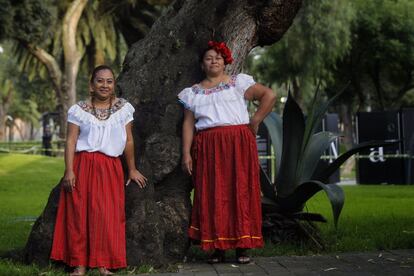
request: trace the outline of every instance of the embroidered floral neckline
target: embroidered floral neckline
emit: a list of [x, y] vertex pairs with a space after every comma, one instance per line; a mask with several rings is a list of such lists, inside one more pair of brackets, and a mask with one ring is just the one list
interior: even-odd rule
[[224, 83], [226, 82], [221, 82], [217, 85], [211, 88], [203, 88], [200, 84], [196, 84], [192, 86], [192, 91], [196, 94], [201, 94], [208, 95], [214, 93], [220, 92], [224, 90], [228, 89], [231, 87], [235, 87], [237, 75], [232, 75], [229, 81], [230, 82]]
[[85, 101], [81, 101], [77, 103], [84, 111], [89, 113], [97, 118], [97, 119], [102, 121], [108, 119], [111, 115], [119, 110], [124, 106], [127, 101], [123, 98], [119, 98], [112, 106], [112, 107], [108, 109], [106, 108], [95, 108], [95, 111], [93, 108], [90, 104]]

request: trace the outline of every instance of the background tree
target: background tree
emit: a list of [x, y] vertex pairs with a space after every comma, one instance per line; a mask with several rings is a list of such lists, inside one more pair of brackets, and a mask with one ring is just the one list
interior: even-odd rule
[[258, 48], [252, 53], [248, 69], [258, 76], [260, 80], [269, 85], [284, 86], [290, 86], [295, 100], [306, 110], [307, 104], [311, 98], [316, 84], [320, 81], [325, 84], [332, 79], [332, 68], [338, 60], [344, 56], [350, 48], [351, 34], [351, 24], [354, 17], [354, 10], [349, 1], [345, 0], [332, 1], [328, 0], [318, 0], [314, 1], [305, 1], [292, 26], [280, 42], [270, 47], [264, 48]]
[[352, 3], [357, 13], [353, 23], [351, 46], [350, 50], [342, 59], [337, 62], [334, 72], [334, 77], [327, 87], [328, 94], [332, 94], [350, 80], [350, 85], [342, 97], [338, 99], [336, 107], [344, 124], [345, 144], [348, 149], [353, 145], [352, 114], [358, 111], [397, 109], [402, 105], [413, 105], [414, 101], [408, 92], [413, 91], [414, 85], [414, 2], [409, 0], [387, 0], [371, 1], [353, 0]]
[[[190, 179], [180, 170], [180, 160], [182, 107], [177, 103], [176, 96], [180, 90], [200, 80], [202, 75], [198, 60], [199, 54], [209, 39], [225, 40], [233, 51], [236, 60], [228, 69], [229, 74], [239, 72], [247, 55], [254, 46], [272, 44], [280, 39], [291, 24], [301, 4], [301, 0], [279, 1], [218, 0], [204, 1], [192, 0], [182, 1], [178, 0], [171, 4], [164, 15], [155, 23], [145, 38], [134, 44], [128, 51], [118, 83], [119, 92], [135, 106], [134, 137], [136, 148], [138, 166], [149, 179], [148, 187], [142, 190], [134, 185], [129, 185], [126, 190], [127, 244], [127, 256], [129, 265], [139, 265], [143, 263], [161, 264], [182, 258], [188, 247], [187, 231], [190, 208]], [[26, 261], [47, 264], [50, 251], [58, 197], [60, 187], [56, 187], [52, 192], [45, 210], [34, 225], [25, 250]]]
[[[40, 114], [54, 109], [55, 105], [54, 95], [51, 90], [47, 82], [37, 77], [31, 79], [27, 73], [20, 71], [16, 57], [13, 55], [12, 44], [10, 41], [2, 44], [3, 51], [0, 55], [0, 141], [5, 139], [4, 135], [6, 118], [9, 117], [8, 124], [13, 127], [16, 119], [20, 119], [30, 124], [32, 131], [31, 136], [33, 133], [33, 128], [39, 126]], [[13, 137], [12, 132], [9, 137]]]
[[[76, 84], [79, 70], [83, 69], [85, 76], [98, 64], [113, 63], [120, 65], [129, 45], [143, 37], [155, 20], [160, 15], [162, 6], [167, 4], [171, 1], [138, 1], [122, 0], [115, 3], [111, 1], [86, 0], [64, 1], [51, 0], [43, 1], [30, 0], [20, 1], [0, 0], [0, 39], [9, 38], [18, 42], [17, 53], [23, 68], [31, 72], [31, 75], [49, 76], [52, 86], [55, 91], [58, 103], [57, 107], [60, 114], [60, 136], [64, 139], [66, 124], [66, 114], [69, 107], [76, 102], [77, 94]], [[84, 77], [81, 81], [83, 90], [87, 90], [87, 82]]]
[[59, 135], [63, 138], [65, 134], [65, 128], [66, 114], [69, 106], [75, 103], [76, 99], [76, 79], [79, 68], [80, 59], [82, 55], [78, 48], [76, 40], [76, 34], [78, 22], [88, 0], [77, 0], [70, 2], [66, 9], [61, 21], [61, 31], [63, 55], [63, 60], [59, 60], [49, 51], [43, 47], [45, 40], [50, 39], [53, 33], [53, 28], [59, 20], [57, 16], [59, 12], [58, 6], [52, 7], [53, 1], [42, 1], [28, 0], [26, 1], [2, 1], [5, 7], [9, 9], [6, 16], [2, 18], [2, 22], [10, 22], [1, 29], [0, 34], [0, 38], [9, 37], [19, 42], [23, 47], [46, 67], [58, 99], [59, 104], [61, 133]]

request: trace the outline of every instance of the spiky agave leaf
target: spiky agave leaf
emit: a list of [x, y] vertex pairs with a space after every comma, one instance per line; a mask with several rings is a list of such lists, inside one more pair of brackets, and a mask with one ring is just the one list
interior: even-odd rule
[[272, 144], [275, 154], [275, 174], [277, 175], [279, 171], [281, 162], [282, 151], [283, 135], [283, 122], [281, 117], [277, 113], [273, 112], [272, 112], [268, 114], [268, 116], [264, 119], [264, 123], [267, 128], [269, 134], [271, 139]]
[[317, 166], [320, 161], [323, 154], [330, 145], [337, 137], [337, 136], [330, 132], [319, 132], [311, 136], [307, 145], [304, 150], [302, 157], [300, 161], [298, 172], [298, 176], [301, 183], [307, 181], [311, 180]]
[[338, 158], [326, 167], [321, 169], [320, 171], [316, 171], [312, 179], [323, 182], [327, 182], [330, 176], [349, 158], [353, 155], [363, 150], [374, 147], [387, 146], [394, 145], [400, 141], [398, 140], [393, 140], [379, 141], [373, 140], [375, 141], [370, 141], [361, 143], [353, 147], [353, 148], [339, 156]]
[[276, 187], [279, 197], [286, 197], [294, 191], [298, 184], [297, 171], [300, 157], [302, 153], [301, 149], [303, 140], [303, 136], [305, 128], [304, 120], [304, 116], [300, 108], [289, 92], [283, 115], [283, 142], [281, 160], [280, 169], [277, 175], [276, 182]]
[[304, 151], [308, 144], [311, 136], [314, 134], [317, 128], [320, 124], [329, 107], [345, 90], [349, 84], [348, 82], [341, 90], [341, 91], [331, 98], [325, 103], [319, 104], [319, 86], [315, 93], [311, 109], [306, 120], [306, 126], [305, 128], [302, 149]]
[[337, 227], [338, 220], [345, 200], [344, 192], [340, 186], [333, 184], [327, 185], [319, 181], [312, 180], [300, 184], [295, 190], [292, 194], [285, 198], [278, 198], [277, 202], [284, 212], [288, 212], [292, 213], [301, 211], [305, 203], [313, 196], [319, 191], [324, 190], [330, 202], [332, 209], [335, 227]]
[[276, 192], [275, 187], [270, 180], [267, 175], [264, 171], [262, 167], [260, 165], [260, 180], [261, 190], [263, 194], [263, 197], [265, 197], [269, 199], [270, 200], [275, 201], [276, 199]]

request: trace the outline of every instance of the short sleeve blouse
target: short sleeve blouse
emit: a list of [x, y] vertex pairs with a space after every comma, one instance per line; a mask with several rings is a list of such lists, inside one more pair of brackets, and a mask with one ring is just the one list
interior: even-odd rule
[[215, 87], [207, 89], [203, 88], [198, 84], [184, 89], [178, 95], [179, 102], [187, 109], [193, 112], [196, 120], [195, 127], [198, 130], [219, 126], [249, 124], [249, 116], [247, 108], [247, 104], [244, 95], [248, 88], [255, 84], [255, 82], [252, 76], [245, 74], [239, 74], [237, 75], [233, 75], [228, 83], [221, 83]]
[[92, 152], [99, 151], [109, 156], [116, 157], [121, 155], [125, 148], [127, 135], [125, 126], [133, 120], [133, 116], [134, 110], [133, 106], [124, 99], [120, 98], [110, 110], [111, 114], [109, 118], [105, 120], [100, 120], [91, 113], [92, 111], [91, 107], [86, 102], [81, 101], [71, 107], [68, 111], [68, 117], [67, 121], [80, 127], [80, 131], [76, 146], [76, 152], [85, 151]]

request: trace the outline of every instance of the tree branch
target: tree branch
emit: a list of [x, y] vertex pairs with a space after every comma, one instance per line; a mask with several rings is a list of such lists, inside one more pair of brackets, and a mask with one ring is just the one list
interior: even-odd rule
[[72, 2], [67, 11], [65, 15], [63, 20], [62, 33], [63, 48], [64, 52], [65, 60], [69, 62], [75, 57], [80, 58], [77, 47], [76, 42], [76, 32], [78, 23], [86, 4], [87, 4], [88, 0], [77, 0]]
[[273, 0], [269, 1], [249, 1], [248, 0], [249, 4], [253, 4], [257, 5], [257, 10], [255, 14], [258, 28], [258, 46], [270, 45], [276, 42], [281, 39], [284, 34], [289, 28], [293, 22], [293, 18], [294, 19], [302, 4], [302, 0], [281, 1], [279, 0]]
[[67, 88], [68, 104], [71, 105], [75, 103], [76, 99], [76, 79], [79, 67], [79, 63], [81, 58], [81, 55], [78, 50], [76, 43], [76, 35], [77, 27], [79, 20], [86, 5], [89, 0], [74, 0], [70, 5], [65, 15], [63, 20], [62, 31], [62, 42], [64, 55], [65, 65], [64, 73], [65, 75], [65, 81], [67, 81]]
[[27, 42], [20, 41], [28, 51], [40, 61], [47, 69], [58, 98], [61, 99], [63, 98], [62, 92], [61, 90], [62, 72], [55, 58], [49, 53], [43, 49], [37, 46]]

